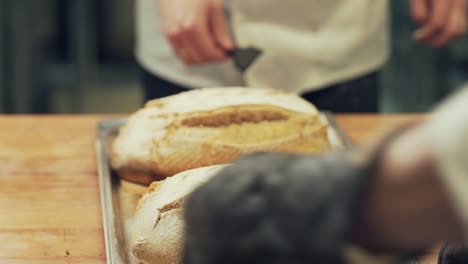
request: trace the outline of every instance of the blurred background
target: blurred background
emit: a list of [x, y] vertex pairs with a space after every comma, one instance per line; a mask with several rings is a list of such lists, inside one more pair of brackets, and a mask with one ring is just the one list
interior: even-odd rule
[[[134, 37], [134, 2], [130, 0], [0, 0], [0, 113], [125, 113], [133, 111], [142, 105], [142, 99], [137, 68], [133, 55]], [[409, 15], [408, 1], [392, 1], [392, 57], [381, 76], [382, 85], [381, 110], [385, 112], [420, 112], [429, 110], [436, 102], [468, 80], [468, 42], [466, 38], [442, 50], [426, 48], [412, 41], [411, 34], [415, 27]]]

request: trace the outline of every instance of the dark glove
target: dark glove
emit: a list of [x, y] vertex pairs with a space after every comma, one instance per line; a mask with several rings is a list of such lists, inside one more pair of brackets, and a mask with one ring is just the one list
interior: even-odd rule
[[368, 183], [369, 169], [365, 163], [355, 162], [349, 149], [322, 156], [298, 156], [282, 154], [258, 154], [248, 155], [223, 171], [206, 184], [195, 191], [188, 200], [185, 214], [187, 230], [184, 257], [184, 264], [190, 264], [269, 263], [267, 264], [321, 263], [332, 264], [345, 263], [343, 251], [348, 242], [349, 233], [359, 206], [359, 200]]
[[453, 243], [454, 244], [448, 244], [444, 245], [439, 253], [438, 263], [441, 264], [461, 264], [468, 263], [468, 248], [466, 245]]

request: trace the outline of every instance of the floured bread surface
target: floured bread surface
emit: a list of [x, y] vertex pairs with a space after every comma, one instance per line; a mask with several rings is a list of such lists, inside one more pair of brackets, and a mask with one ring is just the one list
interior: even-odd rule
[[300, 154], [309, 154], [321, 152], [329, 149], [326, 126], [321, 123], [317, 109], [297, 95], [276, 90], [243, 88], [212, 88], [191, 91], [148, 102], [145, 107], [131, 116], [127, 125], [122, 128], [113, 145], [111, 159], [112, 165], [124, 179], [145, 184], [189, 169], [230, 162], [241, 154], [257, 151], [273, 151]]
[[140, 201], [133, 219], [130, 239], [130, 243], [133, 254], [145, 264], [166, 264], [180, 263], [182, 251], [184, 234], [183, 207], [186, 197], [196, 188], [206, 182], [217, 173], [228, 165], [218, 165], [186, 171], [167, 178], [163, 181], [153, 183]]
[[179, 172], [183, 167], [187, 169], [229, 162], [238, 157], [239, 155], [256, 151], [272, 151], [301, 154], [319, 153], [329, 148], [326, 127], [320, 123], [317, 116], [288, 111], [278, 107], [263, 105], [246, 105], [221, 108], [210, 112], [203, 112], [178, 118], [174, 124], [167, 132], [164, 138], [153, 143], [152, 150], [152, 159], [155, 163], [158, 172], [164, 175], [171, 175]]

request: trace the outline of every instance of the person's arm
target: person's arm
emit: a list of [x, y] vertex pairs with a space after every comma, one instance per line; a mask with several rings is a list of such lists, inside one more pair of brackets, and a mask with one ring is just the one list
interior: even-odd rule
[[468, 88], [466, 88], [442, 104], [425, 122], [406, 131], [389, 143], [377, 165], [377, 169], [365, 200], [357, 234], [361, 237], [361, 242], [369, 246], [373, 245], [380, 248], [411, 249], [423, 247], [442, 239], [454, 240], [461, 239], [468, 239], [468, 175]]
[[446, 45], [465, 34], [467, 30], [467, 4], [466, 0], [410, 0], [411, 12], [414, 19], [419, 25], [419, 29], [414, 34], [414, 38], [428, 45], [436, 47], [441, 47]]
[[232, 50], [234, 45], [227, 29], [225, 20], [222, 0], [157, 0], [160, 18], [162, 23], [162, 29], [177, 56], [187, 64], [189, 65], [223, 61], [228, 58], [227, 52]]
[[426, 126], [422, 125], [409, 129], [390, 143], [384, 151], [378, 163], [366, 196], [363, 203], [363, 211], [356, 232], [358, 242], [368, 248], [384, 252], [405, 252], [427, 248], [442, 240], [452, 240], [459, 239], [461, 226], [457, 219], [447, 187], [443, 181], [437, 163], [432, 142], [436, 140], [430, 134]]

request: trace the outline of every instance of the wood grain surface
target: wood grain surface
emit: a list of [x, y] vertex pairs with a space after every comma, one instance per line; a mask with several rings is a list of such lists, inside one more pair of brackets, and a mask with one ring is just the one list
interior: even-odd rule
[[[0, 116], [0, 264], [39, 264], [78, 263], [99, 264], [106, 263], [101, 214], [95, 151], [95, 128], [98, 121], [116, 117], [95, 115], [85, 116], [65, 116]], [[374, 139], [395, 127], [407, 122], [419, 121], [422, 116], [414, 115], [339, 115], [338, 120], [343, 129], [353, 142], [358, 143]], [[424, 260], [424, 264], [436, 263], [434, 253]]]

